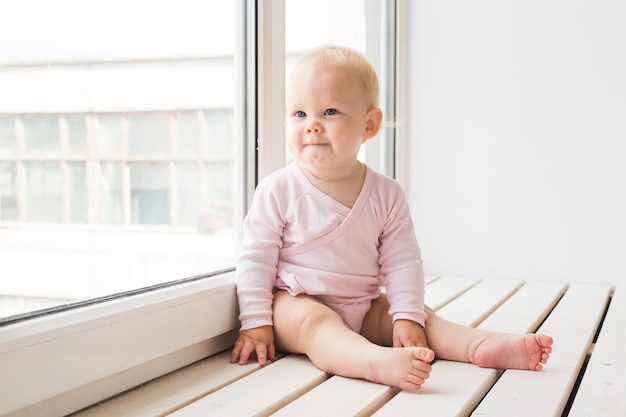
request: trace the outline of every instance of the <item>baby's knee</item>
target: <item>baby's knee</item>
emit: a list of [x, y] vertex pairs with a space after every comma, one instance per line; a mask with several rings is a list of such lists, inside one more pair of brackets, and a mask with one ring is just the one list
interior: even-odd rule
[[287, 293], [281, 295], [277, 300], [275, 297], [274, 322], [286, 320], [290, 323], [289, 327], [300, 332], [306, 333], [314, 331], [324, 324], [335, 321], [343, 321], [337, 313], [314, 297], [307, 295], [292, 296]]
[[320, 328], [331, 323], [339, 323], [343, 324], [343, 321], [338, 314], [329, 308], [315, 308], [308, 311], [302, 311], [300, 325], [303, 332], [310, 334], [317, 331]]

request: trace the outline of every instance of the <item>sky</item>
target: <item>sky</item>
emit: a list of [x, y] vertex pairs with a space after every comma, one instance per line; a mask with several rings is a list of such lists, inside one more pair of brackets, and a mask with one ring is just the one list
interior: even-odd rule
[[113, 59], [143, 58], [168, 55], [186, 56], [214, 54], [233, 54], [235, 40], [235, 1], [213, 0], [0, 0], [0, 63], [58, 60]]

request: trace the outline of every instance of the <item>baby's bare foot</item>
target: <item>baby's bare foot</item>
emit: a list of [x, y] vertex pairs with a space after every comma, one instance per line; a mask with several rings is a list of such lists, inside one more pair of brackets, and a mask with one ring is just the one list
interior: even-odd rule
[[405, 390], [415, 391], [420, 389], [425, 380], [429, 377], [431, 369], [430, 361], [433, 361], [435, 356], [433, 351], [427, 348], [417, 347], [408, 347], [406, 348], [380, 348], [376, 354], [372, 356], [366, 378], [370, 381], [392, 386]]
[[474, 348], [470, 347], [470, 354], [473, 349], [473, 358], [470, 356], [471, 361], [481, 367], [504, 369], [541, 370], [547, 361], [552, 350], [551, 346], [553, 342], [553, 338], [549, 336], [541, 334], [509, 335], [511, 334], [493, 334], [478, 342]]

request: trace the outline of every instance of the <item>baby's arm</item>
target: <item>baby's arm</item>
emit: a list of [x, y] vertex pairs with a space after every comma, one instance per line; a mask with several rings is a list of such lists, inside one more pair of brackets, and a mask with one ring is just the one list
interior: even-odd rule
[[231, 363], [239, 363], [241, 366], [246, 364], [252, 352], [256, 352], [259, 365], [263, 366], [267, 364], [267, 359], [275, 361], [275, 351], [273, 326], [262, 326], [260, 327], [240, 331], [240, 335], [235, 344], [231, 356]]
[[246, 364], [250, 356], [255, 352], [260, 365], [264, 366], [268, 360], [275, 360], [274, 336], [272, 322], [273, 291], [277, 274], [277, 267], [284, 225], [281, 206], [276, 204], [271, 191], [276, 188], [263, 183], [257, 187], [252, 206], [244, 223], [244, 235], [237, 264], [237, 291], [242, 329], [233, 349], [231, 357], [231, 363]]
[[423, 327], [426, 323], [427, 316], [424, 303], [424, 295], [425, 291], [423, 265], [420, 249], [415, 236], [415, 231], [411, 217], [408, 203], [399, 185], [391, 181], [384, 189], [387, 194], [383, 201], [387, 202], [386, 211], [386, 221], [380, 237], [379, 260], [386, 290], [386, 295], [390, 305], [389, 313], [393, 319], [393, 347], [407, 347], [411, 346], [428, 347], [427, 341]]

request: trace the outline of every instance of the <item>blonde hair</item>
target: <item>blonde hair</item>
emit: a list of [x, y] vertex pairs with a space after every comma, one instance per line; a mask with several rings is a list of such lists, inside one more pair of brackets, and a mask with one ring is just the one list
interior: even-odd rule
[[377, 74], [373, 66], [366, 56], [360, 52], [351, 48], [332, 45], [325, 45], [309, 51], [296, 63], [296, 67], [304, 62], [314, 62], [318, 67], [337, 68], [347, 71], [354, 76], [362, 87], [369, 101], [370, 107], [378, 107], [379, 103], [379, 83]]

